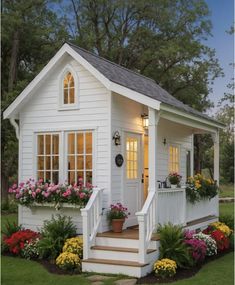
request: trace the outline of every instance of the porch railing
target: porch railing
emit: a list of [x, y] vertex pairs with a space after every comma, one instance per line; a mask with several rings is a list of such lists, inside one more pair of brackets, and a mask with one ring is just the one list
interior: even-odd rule
[[91, 246], [93, 246], [95, 242], [95, 238], [99, 228], [101, 222], [102, 214], [102, 195], [103, 189], [98, 188], [94, 188], [91, 196], [85, 208], [81, 210], [82, 219], [83, 223], [83, 257], [84, 259], [88, 259], [90, 255], [90, 250]]
[[138, 217], [139, 231], [139, 262], [142, 263], [146, 263], [147, 259], [147, 250], [150, 244], [152, 235], [157, 223], [157, 192], [155, 191], [150, 191], [148, 194], [147, 198], [141, 211], [136, 213], [137, 219]]
[[173, 224], [178, 225], [185, 225], [186, 223], [186, 195], [185, 190], [184, 188], [180, 188], [174, 189], [168, 188], [166, 189], [158, 190], [158, 198], [157, 209], [158, 223], [163, 224], [170, 222]]

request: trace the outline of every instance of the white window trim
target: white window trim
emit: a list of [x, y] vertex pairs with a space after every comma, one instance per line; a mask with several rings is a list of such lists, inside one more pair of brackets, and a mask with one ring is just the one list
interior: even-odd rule
[[169, 148], [170, 146], [175, 147], [177, 147], [179, 152], [179, 169], [178, 173], [181, 174], [181, 145], [176, 143], [171, 143], [170, 141], [167, 145], [168, 158], [168, 162], [167, 166], [168, 170], [168, 173], [170, 173], [169, 165], [170, 161], [170, 155]]
[[[58, 104], [58, 109], [59, 111], [68, 110], [74, 110], [79, 109], [80, 105], [80, 90], [79, 79], [76, 72], [73, 67], [69, 64], [67, 65], [66, 65], [62, 71], [59, 76], [59, 83], [58, 81], [59, 90], [58, 95], [59, 93]], [[65, 76], [69, 71], [72, 75], [74, 79], [74, 97], [75, 103], [71, 104], [64, 104], [64, 97], [63, 99], [64, 93], [64, 78]]]

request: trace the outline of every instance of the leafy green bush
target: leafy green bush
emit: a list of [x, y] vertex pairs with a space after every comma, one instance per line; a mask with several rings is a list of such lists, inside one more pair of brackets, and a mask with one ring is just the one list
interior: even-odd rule
[[55, 259], [62, 251], [63, 246], [66, 240], [67, 239], [75, 236], [76, 234], [76, 228], [73, 224], [70, 217], [63, 216], [59, 215], [58, 214], [56, 219], [53, 215], [51, 220], [49, 222], [48, 220], [44, 221], [44, 224], [41, 233], [42, 238], [41, 239], [38, 243], [39, 254], [41, 258], [44, 258]]
[[22, 230], [22, 226], [20, 224], [19, 226], [14, 222], [12, 223], [8, 220], [6, 220], [6, 224], [5, 222], [2, 232], [3, 236], [3, 239], [8, 238], [14, 233], [18, 232], [18, 231]]
[[184, 239], [184, 234], [181, 227], [169, 223], [164, 225], [160, 225], [158, 228], [158, 232], [160, 236], [160, 254], [159, 259], [166, 258], [168, 258], [174, 260], [179, 267], [185, 267], [192, 266], [193, 262], [189, 252], [189, 247], [185, 244]]
[[223, 215], [219, 217], [219, 221], [222, 222], [228, 226], [229, 228], [234, 230], [234, 216], [232, 215]]

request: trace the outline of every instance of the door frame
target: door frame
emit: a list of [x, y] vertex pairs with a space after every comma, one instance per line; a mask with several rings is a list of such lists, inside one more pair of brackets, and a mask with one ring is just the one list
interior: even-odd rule
[[122, 133], [123, 140], [122, 147], [122, 152], [124, 159], [123, 170], [122, 170], [121, 197], [122, 204], [126, 205], [125, 204], [124, 195], [124, 189], [127, 181], [126, 176], [126, 140], [127, 134], [139, 135], [139, 159], [138, 161], [139, 165], [138, 169], [139, 185], [139, 192], [138, 203], [137, 208], [138, 208], [137, 212], [141, 210], [143, 205], [143, 191], [144, 183], [142, 183], [142, 174], [144, 169], [143, 168], [143, 140], [144, 134], [145, 133], [136, 131], [130, 130], [123, 130]]

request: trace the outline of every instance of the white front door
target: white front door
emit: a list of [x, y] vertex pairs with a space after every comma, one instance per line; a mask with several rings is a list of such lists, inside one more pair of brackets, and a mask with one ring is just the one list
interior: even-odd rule
[[141, 208], [141, 175], [142, 171], [140, 150], [141, 146], [141, 135], [127, 132], [125, 134], [125, 148], [124, 152], [125, 158], [124, 176], [123, 199], [123, 203], [128, 209], [130, 215], [126, 221], [126, 226], [130, 226], [137, 225], [137, 219], [135, 215]]

